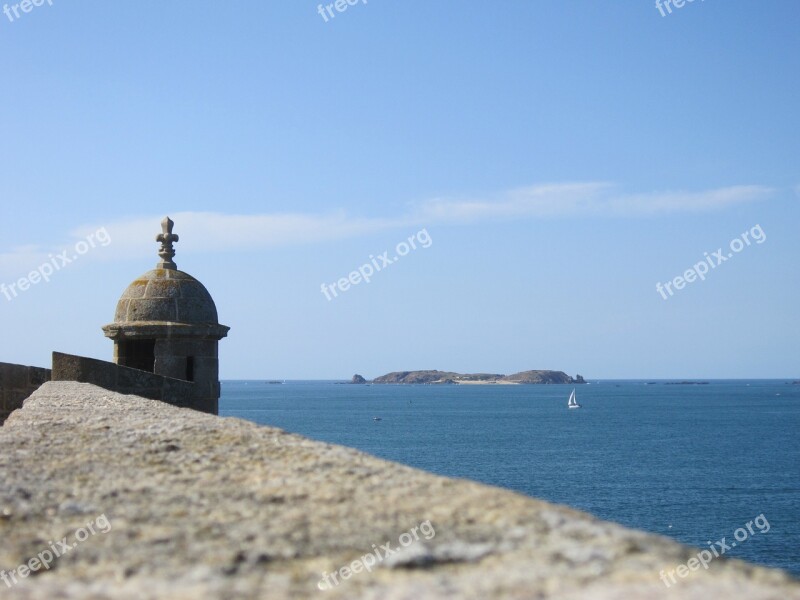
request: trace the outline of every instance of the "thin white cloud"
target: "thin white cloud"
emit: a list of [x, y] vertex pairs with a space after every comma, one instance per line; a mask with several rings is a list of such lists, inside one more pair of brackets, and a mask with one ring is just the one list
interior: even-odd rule
[[[353, 237], [397, 226], [396, 220], [373, 218], [352, 218], [341, 212], [326, 215], [316, 214], [262, 214], [250, 215], [203, 212], [180, 212], [168, 214], [176, 224], [174, 232], [180, 236], [180, 247], [185, 250], [230, 250], [295, 244], [324, 242]], [[94, 224], [80, 227], [72, 232], [73, 237], [83, 237], [101, 226], [106, 227], [112, 237], [112, 245], [118, 253], [132, 247], [141, 249], [142, 240], [152, 239], [155, 247], [155, 235], [160, 232], [160, 222], [165, 215], [128, 219], [103, 225]]]
[[448, 199], [437, 199], [420, 204], [417, 211], [418, 216], [441, 222], [460, 222], [515, 217], [550, 218], [611, 216], [616, 217], [638, 217], [685, 212], [692, 213], [722, 210], [731, 206], [764, 199], [772, 193], [772, 189], [761, 186], [736, 186], [700, 192], [659, 192], [630, 195], [619, 194], [610, 183], [591, 183], [558, 184], [527, 187], [505, 193], [492, 200]]
[[612, 199], [609, 204], [612, 214], [623, 216], [636, 216], [653, 215], [682, 212], [692, 213], [718, 211], [733, 206], [766, 199], [772, 194], [774, 190], [761, 186], [735, 186], [700, 192], [671, 192], [624, 196]]
[[418, 204], [413, 213], [420, 220], [431, 222], [473, 222], [489, 218], [498, 219], [517, 217], [563, 217], [578, 216], [590, 210], [611, 187], [609, 183], [583, 183], [549, 184], [522, 188], [502, 193], [491, 198], [471, 199], [437, 198]]
[[[538, 184], [479, 198], [436, 198], [412, 205], [408, 213], [388, 218], [351, 217], [342, 211], [326, 214], [280, 213], [251, 215], [202, 212], [185, 212], [169, 214], [176, 224], [175, 232], [181, 236], [181, 251], [188, 252], [207, 250], [226, 251], [275, 246], [329, 242], [402, 227], [442, 224], [466, 224], [515, 218], [644, 217], [668, 214], [719, 211], [734, 206], [767, 198], [774, 190], [761, 186], [736, 186], [697, 192], [656, 192], [640, 194], [620, 194], [612, 184], [601, 182]], [[20, 269], [32, 269], [49, 260], [51, 255], [73, 248], [76, 243], [102, 228], [108, 232], [112, 242], [107, 246], [94, 248], [80, 259], [115, 259], [153, 254], [160, 221], [164, 214], [102, 223], [87, 224], [70, 231], [70, 240], [59, 247], [27, 246], [0, 253], [0, 274], [17, 274]], [[153, 240], [151, 248], [142, 242]]]
[[[401, 219], [354, 218], [340, 212], [325, 215], [305, 214], [275, 214], [243, 215], [202, 212], [179, 212], [168, 215], [177, 223], [174, 232], [180, 236], [179, 252], [234, 251], [243, 249], [295, 244], [318, 243], [354, 237], [402, 225]], [[157, 246], [155, 239], [164, 215], [154, 215], [79, 226], [69, 233], [70, 240], [58, 246], [30, 245], [15, 248], [0, 254], [0, 275], [17, 279], [66, 251], [66, 258], [73, 258], [69, 264], [91, 260], [115, 260], [141, 256], [145, 253], [155, 256]], [[98, 242], [88, 251], [82, 253], [76, 258], [75, 245], [102, 230], [111, 241], [102, 246]]]
[[51, 260], [47, 252], [38, 246], [34, 245], [26, 245], [13, 248], [7, 252], [0, 253], [0, 273], [6, 274], [10, 273], [15, 278], [25, 276], [40, 265]]

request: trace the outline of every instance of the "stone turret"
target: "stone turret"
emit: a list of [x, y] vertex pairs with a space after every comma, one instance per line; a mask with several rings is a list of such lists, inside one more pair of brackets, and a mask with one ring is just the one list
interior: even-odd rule
[[175, 253], [173, 243], [179, 241], [179, 236], [172, 233], [174, 222], [167, 216], [162, 222], [162, 233], [155, 238], [161, 245], [158, 254], [160, 259], [155, 268], [134, 280], [123, 293], [117, 305], [114, 322], [103, 327], [104, 334], [114, 341], [114, 360], [116, 364], [195, 383], [192, 408], [218, 415], [218, 400], [220, 393], [218, 359], [218, 341], [227, 335], [229, 327], [219, 324], [216, 306], [210, 294], [200, 282], [190, 275], [179, 270], [173, 260]]

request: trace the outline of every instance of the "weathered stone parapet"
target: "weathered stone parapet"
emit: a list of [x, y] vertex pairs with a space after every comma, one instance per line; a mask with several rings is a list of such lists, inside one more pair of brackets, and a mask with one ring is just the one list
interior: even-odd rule
[[24, 400], [29, 396], [45, 382], [51, 380], [51, 373], [49, 369], [5, 363], [0, 363], [0, 424], [1, 426], [11, 412], [21, 407]]
[[[440, 477], [361, 453], [237, 419], [221, 418], [79, 383], [54, 381], [39, 388], [0, 430], [0, 570], [12, 570], [46, 548], [49, 540], [71, 539], [75, 531], [104, 514], [111, 530], [90, 536], [44, 570], [8, 588], [0, 581], [0, 597], [29, 599], [188, 598], [367, 598], [376, 600], [446, 598], [568, 598], [617, 599], [800, 598], [800, 585], [781, 572], [719, 559], [667, 589], [659, 579], [659, 571], [683, 564], [697, 552], [665, 538], [627, 529], [570, 509], [476, 483]], [[321, 592], [324, 575], [341, 569], [386, 544], [398, 549], [402, 535], [429, 521], [436, 535], [413, 540], [407, 548]]]
[[53, 357], [52, 381], [72, 381], [92, 384], [122, 394], [133, 394], [155, 400], [159, 400], [180, 407], [190, 407], [214, 414], [218, 413], [216, 402], [209, 400], [209, 406], [198, 406], [195, 398], [195, 383], [168, 377], [95, 359], [54, 352]]

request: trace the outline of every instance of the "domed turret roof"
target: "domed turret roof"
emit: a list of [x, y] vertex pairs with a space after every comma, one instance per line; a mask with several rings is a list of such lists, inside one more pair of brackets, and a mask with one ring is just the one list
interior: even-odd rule
[[116, 323], [147, 322], [165, 322], [191, 324], [218, 324], [218, 316], [215, 304], [210, 294], [200, 282], [190, 275], [176, 269], [157, 268], [146, 273], [134, 280], [123, 293], [117, 305], [114, 319]]
[[106, 336], [116, 339], [130, 337], [214, 337], [218, 339], [225, 336], [230, 328], [219, 324], [216, 306], [207, 289], [194, 277], [179, 270], [173, 260], [175, 254], [173, 243], [178, 241], [178, 235], [172, 233], [174, 222], [167, 216], [162, 222], [162, 233], [155, 238], [161, 244], [158, 254], [161, 259], [154, 270], [149, 271], [132, 282], [123, 293], [117, 304], [114, 322], [103, 327]]

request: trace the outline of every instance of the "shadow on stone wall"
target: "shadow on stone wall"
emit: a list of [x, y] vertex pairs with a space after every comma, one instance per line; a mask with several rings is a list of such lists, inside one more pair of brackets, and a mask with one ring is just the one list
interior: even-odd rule
[[22, 407], [23, 401], [39, 388], [42, 384], [51, 379], [51, 370], [43, 368], [5, 363], [0, 363], [0, 425], [3, 424], [12, 411]]

